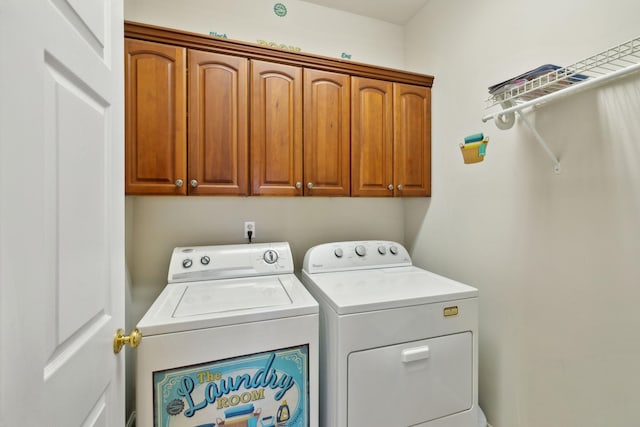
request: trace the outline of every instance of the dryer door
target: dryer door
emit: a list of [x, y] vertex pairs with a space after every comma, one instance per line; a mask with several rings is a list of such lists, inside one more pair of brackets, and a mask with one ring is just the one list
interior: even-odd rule
[[472, 408], [473, 390], [473, 376], [472, 335], [470, 331], [456, 334], [424, 340], [356, 352], [349, 355], [348, 362], [348, 427], [393, 426], [411, 426], [464, 411]]

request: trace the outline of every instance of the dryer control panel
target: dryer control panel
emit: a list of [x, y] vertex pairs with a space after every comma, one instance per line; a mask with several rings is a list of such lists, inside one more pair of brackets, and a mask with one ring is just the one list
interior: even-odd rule
[[365, 269], [410, 266], [412, 262], [407, 250], [399, 242], [370, 240], [368, 241], [353, 241], [330, 243], [316, 246], [308, 250], [305, 256], [303, 264], [303, 270], [309, 273], [316, 273]]
[[289, 244], [285, 241], [275, 243], [263, 243], [211, 246], [176, 247], [173, 251], [169, 266], [168, 283], [187, 282], [218, 279], [293, 273], [293, 260]]

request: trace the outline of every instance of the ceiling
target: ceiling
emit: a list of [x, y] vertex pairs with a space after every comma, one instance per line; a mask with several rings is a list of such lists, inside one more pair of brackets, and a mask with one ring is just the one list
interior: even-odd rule
[[344, 11], [381, 20], [395, 24], [401, 25], [405, 23], [419, 11], [429, 0], [302, 0], [307, 2], [330, 8]]

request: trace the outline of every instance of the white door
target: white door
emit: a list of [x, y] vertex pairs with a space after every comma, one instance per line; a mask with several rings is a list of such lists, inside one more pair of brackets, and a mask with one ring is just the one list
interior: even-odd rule
[[114, 355], [111, 342], [116, 328], [124, 326], [123, 66], [122, 0], [0, 0], [0, 427], [47, 426], [57, 427], [98, 426], [119, 427], [124, 425], [124, 354]]

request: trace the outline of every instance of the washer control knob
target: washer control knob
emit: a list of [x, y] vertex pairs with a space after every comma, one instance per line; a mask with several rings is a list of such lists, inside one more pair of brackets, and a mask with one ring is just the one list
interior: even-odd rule
[[385, 255], [387, 251], [385, 247], [383, 246], [379, 246], [378, 249], [378, 253], [381, 255]]
[[396, 255], [397, 255], [399, 251], [397, 247], [395, 246], [391, 246], [389, 249], [391, 253], [391, 254]]
[[201, 257], [200, 261], [202, 265], [208, 265], [210, 262], [210, 257], [205, 255]]
[[278, 253], [274, 250], [270, 249], [265, 252], [263, 256], [264, 261], [268, 264], [274, 264], [278, 259]]
[[338, 258], [342, 258], [343, 256], [343, 250], [340, 248], [338, 248], [334, 250], [334, 255]]
[[358, 256], [363, 257], [366, 255], [366, 248], [362, 245], [358, 245], [355, 247], [355, 251]]
[[192, 259], [188, 258], [187, 258], [182, 261], [182, 266], [185, 268], [190, 268], [193, 264], [193, 263]]

